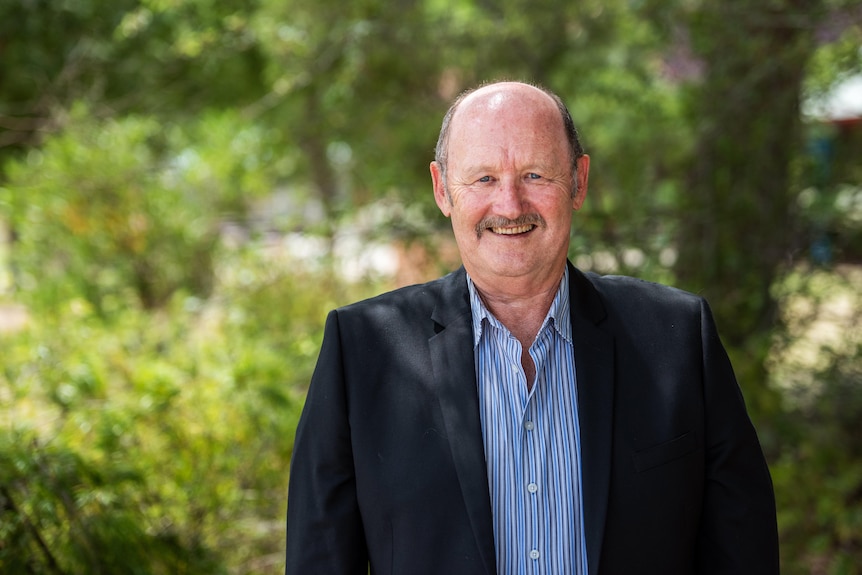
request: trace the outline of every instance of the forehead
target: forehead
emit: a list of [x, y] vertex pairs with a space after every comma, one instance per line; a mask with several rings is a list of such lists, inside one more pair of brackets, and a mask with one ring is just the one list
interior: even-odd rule
[[568, 155], [568, 144], [561, 114], [556, 104], [548, 95], [535, 88], [518, 85], [513, 88], [482, 89], [467, 97], [459, 106], [452, 120], [449, 146], [451, 159], [457, 161], [459, 156], [503, 151], [509, 154], [516, 152], [520, 155], [557, 155], [562, 152]]

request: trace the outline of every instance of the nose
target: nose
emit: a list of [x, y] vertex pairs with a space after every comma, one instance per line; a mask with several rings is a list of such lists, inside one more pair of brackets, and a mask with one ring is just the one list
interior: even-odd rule
[[497, 215], [510, 219], [514, 219], [525, 213], [525, 199], [524, 190], [521, 182], [516, 178], [507, 177], [501, 179], [494, 193], [494, 210]]

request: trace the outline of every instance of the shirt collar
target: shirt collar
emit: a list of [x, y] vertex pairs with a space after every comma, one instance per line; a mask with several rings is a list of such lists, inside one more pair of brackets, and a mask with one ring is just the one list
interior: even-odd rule
[[[546, 329], [547, 325], [551, 323], [559, 334], [570, 343], [572, 342], [571, 331], [569, 296], [569, 273], [567, 265], [559, 287], [541, 328], [540, 333]], [[474, 340], [474, 347], [478, 344], [483, 333], [485, 319], [489, 324], [508, 331], [486, 307], [479, 294], [468, 272], [466, 275], [471, 306]]]

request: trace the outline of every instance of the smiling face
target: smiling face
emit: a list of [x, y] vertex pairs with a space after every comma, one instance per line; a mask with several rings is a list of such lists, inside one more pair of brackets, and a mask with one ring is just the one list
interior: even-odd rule
[[459, 105], [451, 121], [445, 183], [438, 163], [432, 163], [431, 170], [436, 203], [444, 215], [451, 218], [454, 233], [465, 268], [480, 289], [496, 291], [509, 286], [515, 291], [547, 289], [558, 284], [564, 270], [568, 248], [572, 210], [580, 208], [586, 193], [589, 158], [583, 155], [578, 161], [576, 194], [574, 188], [570, 151], [560, 111], [552, 99], [539, 89], [524, 84], [504, 83], [484, 87], [466, 97]]

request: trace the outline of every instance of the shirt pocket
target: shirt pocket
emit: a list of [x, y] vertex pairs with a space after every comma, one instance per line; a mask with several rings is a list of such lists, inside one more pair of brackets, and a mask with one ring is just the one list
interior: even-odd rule
[[650, 448], [637, 452], [633, 455], [635, 468], [638, 473], [641, 473], [683, 457], [696, 450], [697, 446], [696, 435], [692, 432], [688, 432], [670, 440]]

